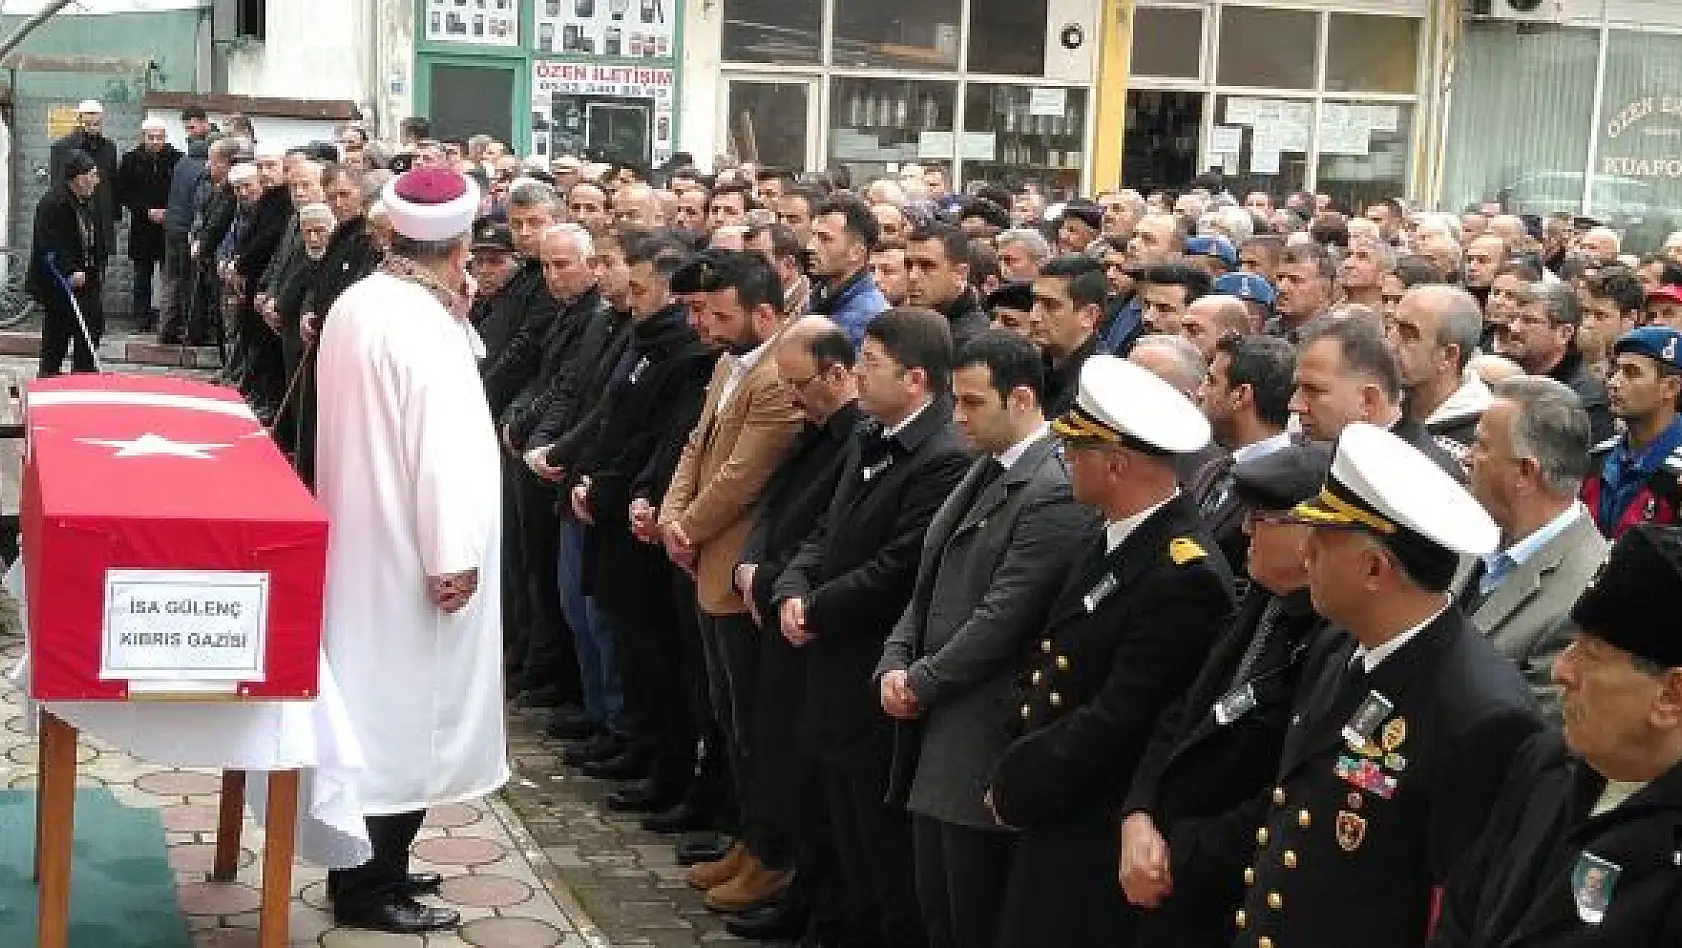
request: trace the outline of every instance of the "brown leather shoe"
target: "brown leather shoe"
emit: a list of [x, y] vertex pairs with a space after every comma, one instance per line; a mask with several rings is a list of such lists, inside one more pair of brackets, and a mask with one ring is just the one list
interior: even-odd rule
[[735, 913], [749, 911], [766, 905], [781, 897], [788, 889], [794, 877], [794, 870], [774, 870], [766, 867], [750, 854], [743, 871], [727, 882], [708, 891], [704, 901], [705, 906], [712, 911], [724, 913]]
[[749, 858], [745, 843], [738, 839], [720, 860], [692, 865], [687, 875], [687, 883], [697, 890], [708, 891], [729, 881], [743, 869]]

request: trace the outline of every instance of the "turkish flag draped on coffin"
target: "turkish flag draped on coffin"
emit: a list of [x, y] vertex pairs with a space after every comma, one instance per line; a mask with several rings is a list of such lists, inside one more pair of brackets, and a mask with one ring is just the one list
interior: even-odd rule
[[27, 601], [31, 695], [38, 700], [125, 700], [140, 697], [249, 700], [308, 699], [317, 695], [328, 524], [325, 515], [244, 402], [230, 389], [162, 377], [74, 375], [33, 382], [26, 391], [27, 432], [21, 510]]

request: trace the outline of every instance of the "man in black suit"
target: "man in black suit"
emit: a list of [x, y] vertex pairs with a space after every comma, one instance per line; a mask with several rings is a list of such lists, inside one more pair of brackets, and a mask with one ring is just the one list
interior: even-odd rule
[[1439, 465], [1393, 434], [1370, 424], [1354, 423], [1343, 429], [1326, 483], [1316, 498], [1297, 507], [1292, 516], [1313, 526], [1305, 556], [1314, 608], [1347, 635], [1306, 670], [1263, 819], [1255, 832], [1255, 860], [1245, 871], [1245, 898], [1233, 916], [1238, 946], [1418, 946], [1427, 940], [1436, 889], [1484, 826], [1514, 751], [1541, 723], [1523, 677], [1461, 616], [1449, 593], [1460, 557], [1485, 553], [1497, 543], [1498, 529], [1481, 507]]
[[[81, 154], [92, 160], [99, 172], [99, 182], [91, 201], [99, 243], [112, 252], [116, 247], [115, 224], [121, 209], [116, 199], [116, 185], [118, 180], [119, 156], [117, 146], [104, 132], [104, 107], [98, 100], [88, 99], [78, 104], [76, 115], [77, 126], [66, 135], [52, 143], [49, 153], [49, 181], [52, 188], [58, 188], [72, 176], [73, 155]], [[103, 286], [103, 273], [98, 273], [99, 283]]]
[[1579, 631], [1572, 645], [1555, 660], [1553, 677], [1563, 690], [1564, 732], [1540, 732], [1518, 753], [1487, 831], [1450, 877], [1433, 943], [1434, 948], [1500, 948], [1504, 946], [1668, 946], [1682, 944], [1682, 758], [1682, 641], [1669, 614], [1682, 591], [1682, 528], [1639, 524], [1620, 537], [1603, 572], [1570, 611]]
[[1331, 459], [1328, 445], [1306, 442], [1243, 460], [1232, 469], [1233, 489], [1249, 542], [1246, 567], [1252, 582], [1228, 632], [1218, 642], [1189, 691], [1164, 715], [1142, 760], [1123, 808], [1120, 878], [1130, 903], [1141, 910], [1135, 946], [1225, 946], [1232, 941], [1230, 906], [1241, 897], [1245, 845], [1263, 811], [1262, 794], [1274, 775], [1306, 654], [1322, 637], [1326, 622], [1313, 612], [1302, 555], [1310, 528], [1284, 520], [1288, 510], [1317, 493]]
[[808, 933], [831, 940], [841, 908], [829, 897], [836, 886], [833, 850], [816, 759], [799, 745], [797, 725], [805, 700], [807, 652], [782, 636], [772, 595], [777, 580], [827, 510], [851, 444], [862, 421], [853, 371], [857, 351], [844, 331], [827, 317], [814, 315], [799, 318], [783, 331], [774, 355], [779, 376], [788, 385], [808, 424], [768, 484], [733, 578], [759, 626], [759, 675], [750, 728], [757, 768], [752, 793], [763, 818], [799, 842], [796, 877], [780, 904], [726, 921], [726, 928], [738, 937], [754, 940], [792, 939]]
[[1312, 440], [1334, 442], [1348, 425], [1361, 422], [1384, 428], [1432, 460], [1459, 483], [1466, 482], [1466, 470], [1457, 457], [1442, 448], [1423, 425], [1407, 417], [1402, 408], [1402, 373], [1387, 343], [1384, 327], [1374, 318], [1355, 316], [1345, 318], [1318, 320], [1302, 330], [1289, 410], [1299, 416], [1304, 433]]
[[1042, 410], [1045, 367], [1034, 344], [1006, 330], [986, 330], [959, 349], [954, 377], [954, 422], [981, 455], [932, 520], [924, 542], [913, 599], [890, 636], [876, 672], [882, 707], [896, 722], [893, 799], [906, 798], [912, 814], [918, 895], [932, 948], [982, 948], [993, 944], [1014, 841], [1013, 834], [996, 823], [981, 801], [991, 772], [1008, 739], [1014, 684], [1024, 646], [1038, 628], [1094, 514], [1072, 498], [1066, 466]]
[[886, 311], [867, 325], [856, 368], [860, 406], [876, 423], [853, 440], [824, 520], [777, 580], [773, 591], [781, 634], [807, 653], [807, 693], [797, 736], [819, 756], [847, 906], [848, 941], [918, 948], [926, 943], [913, 885], [910, 822], [904, 808], [886, 803], [893, 733], [871, 686], [871, 675], [888, 635], [911, 597], [924, 534], [931, 518], [968, 469], [971, 458], [950, 423], [951, 336], [946, 319], [933, 311], [905, 308]]
[[1276, 337], [1259, 335], [1224, 337], [1217, 343], [1202, 393], [1201, 407], [1210, 424], [1213, 440], [1226, 451], [1198, 471], [1186, 486], [1203, 516], [1205, 524], [1235, 574], [1242, 574], [1248, 543], [1243, 527], [1245, 509], [1234, 486], [1233, 471], [1239, 463], [1264, 456], [1291, 443], [1287, 428], [1296, 357], [1295, 347]]
[[[31, 296], [42, 305], [45, 315], [40, 346], [38, 376], [49, 377], [60, 373], [65, 355], [73, 349], [73, 371], [95, 372], [95, 354], [104, 326], [101, 298], [102, 275], [110, 249], [99, 229], [95, 204], [101, 174], [92, 158], [79, 153], [70, 156], [65, 182], [44, 194], [35, 211], [30, 265], [26, 285]], [[87, 337], [64, 290], [67, 283], [81, 310]]]
[[1052, 425], [1065, 444], [1074, 498], [1097, 509], [1105, 521], [1081, 532], [1077, 556], [1053, 601], [1043, 635], [1031, 649], [1018, 711], [1020, 734], [1003, 753], [984, 799], [1000, 823], [1021, 830], [1005, 894], [999, 944], [1007, 948], [1127, 942], [1131, 919], [1116, 880], [1118, 811], [1137, 764], [1164, 709], [1188, 687], [1224, 625], [1231, 606], [1231, 576], [1199, 522], [1197, 509], [1178, 489], [1176, 457], [1199, 450], [1209, 441], [1209, 427], [1195, 406], [1171, 385], [1139, 366], [1109, 355], [1093, 355], [1082, 369], [1076, 403]]

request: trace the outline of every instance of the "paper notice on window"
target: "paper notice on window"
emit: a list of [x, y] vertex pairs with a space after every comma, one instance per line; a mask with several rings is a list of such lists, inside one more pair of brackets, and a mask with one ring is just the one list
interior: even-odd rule
[[1255, 123], [1255, 112], [1256, 100], [1236, 97], [1227, 100], [1225, 122], [1231, 125], [1251, 125]]
[[949, 160], [953, 158], [956, 146], [954, 133], [949, 131], [924, 131], [920, 133], [917, 145], [917, 157], [925, 159], [936, 159]]
[[1226, 175], [1237, 175], [1240, 170], [1239, 154], [1235, 153], [1223, 153], [1219, 155], [1222, 173]]
[[1271, 175], [1279, 173], [1280, 167], [1280, 153], [1276, 150], [1265, 150], [1253, 148], [1250, 160], [1250, 173], [1258, 175]]
[[1212, 132], [1210, 149], [1211, 153], [1218, 155], [1230, 154], [1237, 155], [1241, 150], [1243, 127], [1218, 125], [1213, 127]]
[[1366, 107], [1368, 124], [1372, 132], [1395, 133], [1400, 130], [1400, 107], [1392, 105], [1375, 105]]
[[991, 132], [980, 133], [974, 132], [966, 132], [961, 135], [959, 143], [960, 157], [965, 160], [988, 161], [996, 161], [996, 134]]
[[139, 682], [262, 682], [265, 677], [265, 665], [269, 574], [256, 572], [113, 569], [106, 572], [100, 679]]
[[1068, 92], [1067, 88], [1034, 88], [1030, 90], [1029, 115], [1034, 116], [1064, 117], [1066, 112]]
[[1320, 124], [1320, 153], [1326, 155], [1346, 155], [1365, 156], [1370, 150], [1371, 129], [1367, 111], [1365, 106], [1328, 102], [1322, 105]]

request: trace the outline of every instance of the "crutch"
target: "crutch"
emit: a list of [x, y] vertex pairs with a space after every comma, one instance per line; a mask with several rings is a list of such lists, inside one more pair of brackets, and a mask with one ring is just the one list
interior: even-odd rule
[[59, 269], [56, 253], [49, 252], [45, 257], [45, 262], [49, 271], [65, 294], [69, 302], [82, 337], [90, 352], [96, 373], [104, 373], [97, 345], [92, 338], [74, 290], [67, 277]]

